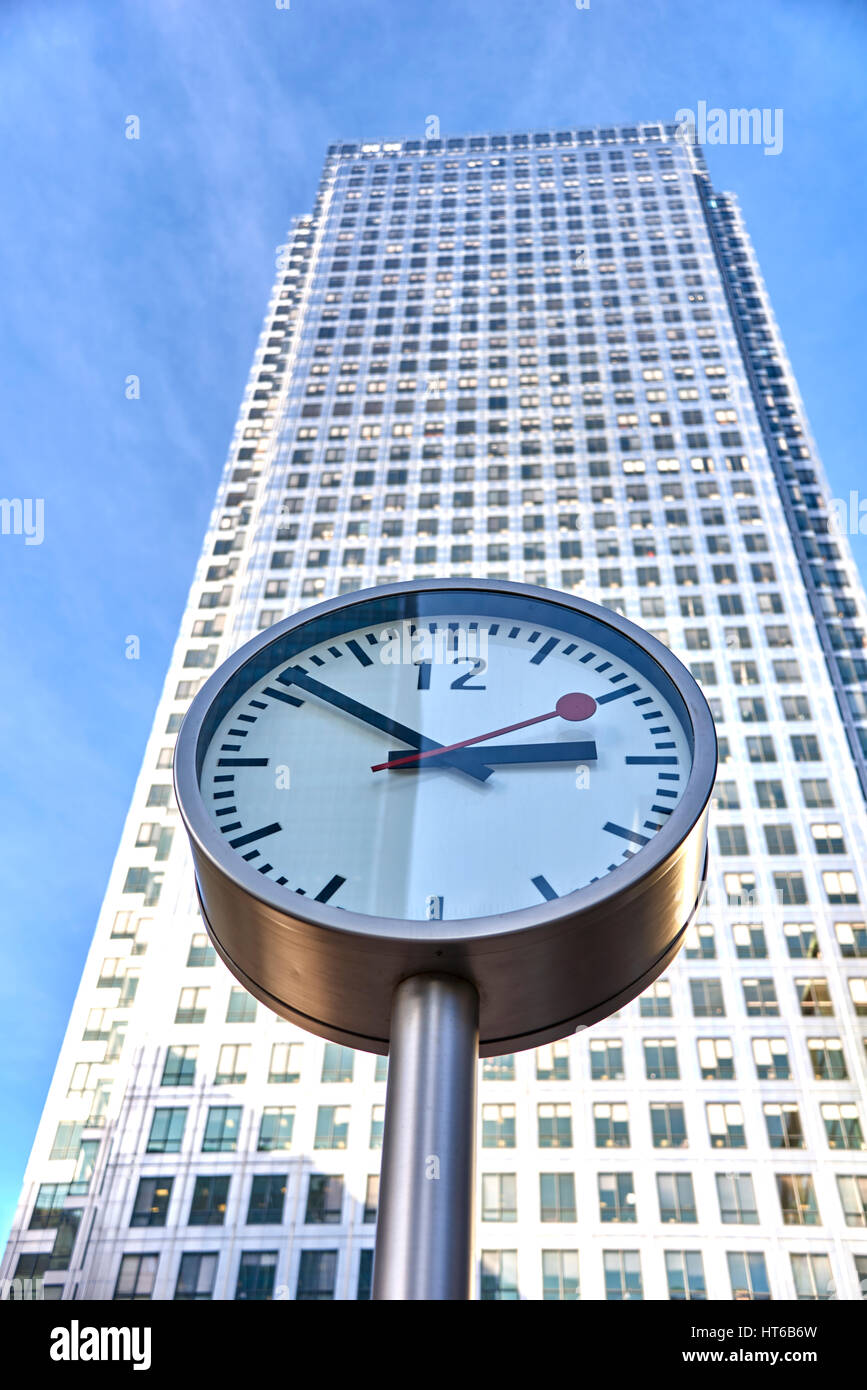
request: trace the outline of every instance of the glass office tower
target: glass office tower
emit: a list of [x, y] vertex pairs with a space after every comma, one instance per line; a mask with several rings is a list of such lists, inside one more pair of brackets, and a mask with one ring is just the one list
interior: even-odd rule
[[480, 1065], [476, 1295], [484, 1299], [857, 1298], [867, 1292], [867, 972], [865, 602], [845, 537], [833, 528], [830, 494], [736, 200], [712, 189], [699, 149], [680, 142], [673, 126], [654, 125], [332, 145], [312, 213], [292, 224], [165, 686], [31, 1159], [2, 1273], [10, 1297], [40, 1288], [52, 1299], [352, 1299], [369, 1297], [387, 1062], [325, 1043], [276, 1018], [235, 984], [213, 953], [197, 913], [191, 863], [170, 785], [174, 737], [191, 698], [210, 670], [255, 633], [319, 598], [400, 579], [450, 575], [517, 579], [585, 595], [644, 625], [685, 660], [711, 700], [721, 741], [708, 898], [674, 967], [639, 1000], [576, 1038]]

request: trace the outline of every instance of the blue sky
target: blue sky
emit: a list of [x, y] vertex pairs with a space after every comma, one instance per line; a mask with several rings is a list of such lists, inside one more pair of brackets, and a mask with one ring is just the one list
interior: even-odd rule
[[[738, 192], [836, 495], [861, 485], [862, 457], [864, 275], [867, 8], [861, 0], [730, 0], [712, 7], [685, 0], [592, 0], [585, 11], [569, 0], [439, 0], [434, 5], [375, 0], [292, 0], [288, 11], [267, 0], [115, 0], [6, 0], [0, 10], [0, 148], [2, 155], [0, 407], [5, 429], [0, 494], [45, 500], [45, 541], [26, 547], [22, 536], [0, 536], [0, 657], [6, 681], [0, 716], [3, 755], [0, 992], [3, 1141], [0, 1156], [0, 1239], [4, 1238], [112, 861], [264, 311], [278, 246], [293, 215], [310, 211], [326, 145], [339, 137], [424, 136], [427, 117], [438, 115], [442, 133], [661, 120], [695, 105], [783, 108], [785, 144], [776, 158], [753, 147], [714, 147], [705, 151], [715, 184]], [[125, 637], [140, 637], [141, 660], [125, 660]], [[123, 395], [128, 374], [140, 376], [141, 399]], [[140, 119], [141, 139], [123, 137], [129, 114]], [[862, 573], [867, 567], [867, 536], [855, 542]]]

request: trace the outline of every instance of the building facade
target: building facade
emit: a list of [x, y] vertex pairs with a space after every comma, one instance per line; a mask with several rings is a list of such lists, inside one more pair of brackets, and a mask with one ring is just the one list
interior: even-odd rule
[[628, 1009], [560, 1044], [480, 1064], [476, 1296], [483, 1298], [857, 1298], [867, 1294], [867, 821], [867, 609], [845, 535], [834, 529], [830, 493], [736, 200], [713, 190], [700, 153], [664, 125], [334, 145], [328, 151], [313, 213], [296, 221], [278, 255], [276, 282], [189, 600], [32, 1155], [2, 1269], [7, 1295], [78, 1299], [369, 1298], [387, 1062], [325, 1043], [276, 1018], [235, 984], [210, 947], [196, 909], [191, 862], [170, 785], [174, 734], [205, 675], [252, 635], [316, 599], [398, 579], [453, 575], [515, 579], [584, 594], [645, 626], [685, 660], [710, 700], [721, 737], [707, 900], [674, 967]]

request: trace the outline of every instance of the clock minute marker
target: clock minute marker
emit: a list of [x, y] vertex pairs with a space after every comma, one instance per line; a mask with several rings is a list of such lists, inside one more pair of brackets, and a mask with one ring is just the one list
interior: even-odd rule
[[532, 880], [534, 885], [545, 899], [549, 901], [556, 900], [559, 896], [547, 880], [543, 875], [536, 875]]
[[[282, 827], [278, 821], [270, 824], [253, 831], [248, 832], [228, 842], [233, 848], [240, 848], [250, 844], [260, 839], [281, 831]], [[235, 827], [221, 827], [225, 830]]]
[[642, 765], [676, 765], [679, 759], [675, 756], [639, 756], [631, 755], [624, 758], [625, 764], [635, 766]]
[[649, 843], [649, 837], [615, 823], [608, 821], [602, 828], [607, 832], [613, 834], [633, 843], [643, 846]]
[[315, 902], [327, 903], [330, 899], [346, 881], [345, 877], [335, 873], [315, 897]]

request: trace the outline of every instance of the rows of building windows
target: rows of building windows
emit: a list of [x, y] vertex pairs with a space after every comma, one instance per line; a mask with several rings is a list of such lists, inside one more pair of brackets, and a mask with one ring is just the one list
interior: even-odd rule
[[[364, 1201], [346, 1203], [343, 1174], [311, 1173], [307, 1179], [303, 1224], [342, 1224], [354, 1216], [364, 1224], [376, 1222], [379, 1174], [368, 1174]], [[230, 1224], [281, 1225], [285, 1220], [289, 1174], [268, 1172], [234, 1180], [243, 1184], [248, 1196]], [[195, 1175], [183, 1212], [173, 1215], [190, 1226], [224, 1226], [233, 1176], [221, 1173]], [[712, 1215], [723, 1224], [759, 1225], [760, 1218], [752, 1174], [725, 1172], [714, 1175], [719, 1210]], [[774, 1173], [781, 1220], [786, 1225], [822, 1225], [821, 1216], [811, 1173]], [[692, 1173], [681, 1170], [654, 1174], [659, 1222], [698, 1224], [699, 1214]], [[601, 1224], [639, 1222], [639, 1208], [632, 1171], [597, 1172], [598, 1219]], [[575, 1174], [561, 1170], [538, 1174], [538, 1204], [531, 1216], [542, 1223], [577, 1223]], [[127, 1224], [132, 1227], [166, 1227], [176, 1181], [174, 1174], [140, 1177]], [[518, 1177], [515, 1172], [481, 1174], [481, 1222], [518, 1222]], [[30, 1230], [58, 1229], [70, 1214], [64, 1203], [70, 1192], [67, 1184], [41, 1184], [29, 1225]], [[867, 1227], [867, 1175], [835, 1174], [842, 1214], [847, 1227]], [[606, 1134], [629, 1126], [615, 1114], [621, 1107], [601, 1107], [609, 1113], [596, 1119]], [[544, 1107], [556, 1112], [540, 1118], [540, 1131], [557, 1136], [558, 1107]], [[784, 1107], [777, 1107], [775, 1133], [785, 1138]], [[669, 1119], [665, 1116], [653, 1133], [660, 1136]]]
[[[235, 1299], [263, 1301], [284, 1298], [300, 1301], [323, 1301], [337, 1298], [339, 1267], [347, 1255], [337, 1248], [301, 1250], [293, 1286], [277, 1284], [280, 1251], [243, 1250], [238, 1257], [232, 1295]], [[668, 1297], [675, 1301], [707, 1299], [709, 1295], [701, 1250], [663, 1250], [661, 1254]], [[637, 1250], [602, 1250], [601, 1263], [605, 1299], [616, 1301], [643, 1299], [645, 1294], [641, 1252]], [[215, 1296], [220, 1255], [212, 1251], [190, 1251], [180, 1254], [172, 1297], [185, 1301], [208, 1301]], [[798, 1300], [825, 1300], [837, 1297], [830, 1254], [812, 1250], [789, 1253], [792, 1285]], [[765, 1255], [760, 1251], [725, 1251], [730, 1297], [735, 1300], [768, 1301], [772, 1296]], [[518, 1250], [483, 1249], [479, 1260], [479, 1297], [484, 1301], [519, 1300]], [[543, 1300], [574, 1300], [580, 1297], [579, 1252], [574, 1249], [549, 1249], [540, 1251]], [[121, 1257], [113, 1292], [115, 1301], [141, 1301], [153, 1298], [161, 1255], [134, 1251]], [[372, 1247], [360, 1250], [352, 1289], [357, 1300], [371, 1298], [373, 1259]], [[41, 1280], [49, 1270], [46, 1257], [33, 1254], [20, 1256], [15, 1278]], [[867, 1254], [854, 1254], [854, 1272], [862, 1288], [867, 1284]], [[45, 1282], [44, 1297], [60, 1298], [62, 1286]]]

